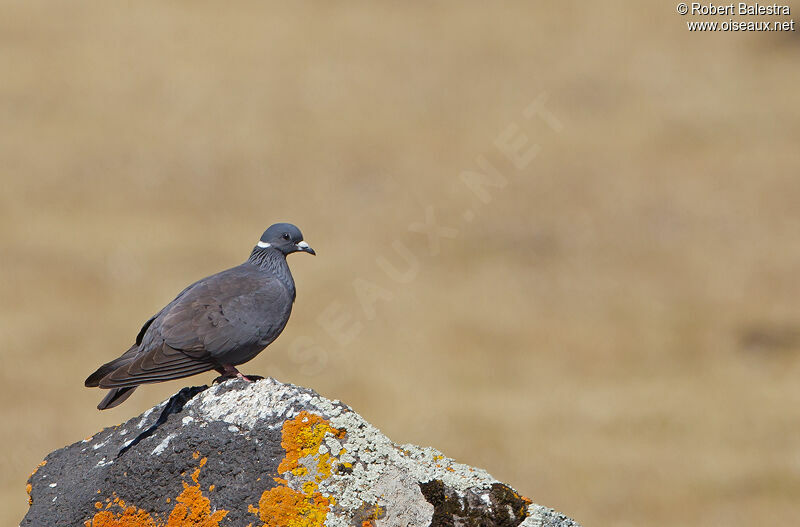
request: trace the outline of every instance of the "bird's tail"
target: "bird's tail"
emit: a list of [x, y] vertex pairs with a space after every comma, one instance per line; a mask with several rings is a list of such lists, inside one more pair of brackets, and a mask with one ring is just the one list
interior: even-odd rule
[[85, 380], [85, 387], [98, 387], [101, 379], [121, 366], [125, 365], [133, 360], [138, 349], [138, 345], [134, 345], [121, 356], [101, 366]]
[[[130, 362], [135, 356], [138, 346], [134, 345], [120, 357], [101, 366], [85, 380], [85, 387], [98, 387], [100, 382], [104, 377], [118, 368]], [[137, 386], [130, 387], [116, 388], [111, 389], [97, 406], [98, 410], [103, 410], [117, 406], [126, 400], [132, 393]]]
[[131, 386], [133, 387], [114, 388], [110, 389], [106, 396], [102, 400], [97, 407], [99, 410], [103, 410], [115, 407], [119, 405], [123, 402], [130, 396], [137, 386]]

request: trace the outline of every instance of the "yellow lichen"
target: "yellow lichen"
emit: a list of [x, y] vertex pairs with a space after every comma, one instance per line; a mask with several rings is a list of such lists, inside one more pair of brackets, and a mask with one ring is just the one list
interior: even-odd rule
[[281, 486], [266, 490], [259, 501], [258, 515], [264, 527], [322, 527], [331, 504], [329, 499], [324, 497], [318, 492], [305, 493]]
[[317, 481], [322, 481], [320, 480], [327, 479], [331, 474], [331, 457], [329, 453], [319, 455], [317, 466], [318, 473], [317, 477]]

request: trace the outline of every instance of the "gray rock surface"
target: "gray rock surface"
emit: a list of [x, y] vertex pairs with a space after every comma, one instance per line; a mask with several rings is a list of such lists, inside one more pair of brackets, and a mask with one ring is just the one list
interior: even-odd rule
[[20, 526], [161, 527], [193, 526], [346, 527], [478, 526], [485, 527], [579, 527], [573, 520], [530, 501], [483, 470], [458, 463], [431, 448], [395, 444], [346, 405], [326, 399], [307, 389], [267, 379], [254, 383], [232, 380], [216, 386], [187, 388], [144, 414], [48, 455], [29, 480], [30, 508]]

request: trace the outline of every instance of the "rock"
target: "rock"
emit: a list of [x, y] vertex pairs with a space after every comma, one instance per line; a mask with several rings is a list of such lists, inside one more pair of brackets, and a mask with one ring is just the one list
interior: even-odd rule
[[448, 526], [517, 527], [579, 527], [573, 520], [531, 502], [483, 470], [454, 462], [432, 448], [395, 444], [346, 405], [323, 398], [311, 390], [266, 379], [255, 383], [233, 380], [211, 387], [187, 388], [144, 414], [48, 455], [29, 480], [30, 508], [20, 526], [158, 527], [163, 526], [341, 527]]

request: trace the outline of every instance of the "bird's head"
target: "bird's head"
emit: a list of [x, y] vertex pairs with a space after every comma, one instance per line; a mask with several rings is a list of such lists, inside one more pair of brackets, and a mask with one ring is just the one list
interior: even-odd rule
[[269, 227], [263, 234], [257, 244], [258, 248], [273, 248], [279, 251], [285, 255], [300, 251], [315, 255], [315, 251], [303, 240], [303, 236], [300, 230], [295, 225], [287, 223], [277, 223]]

